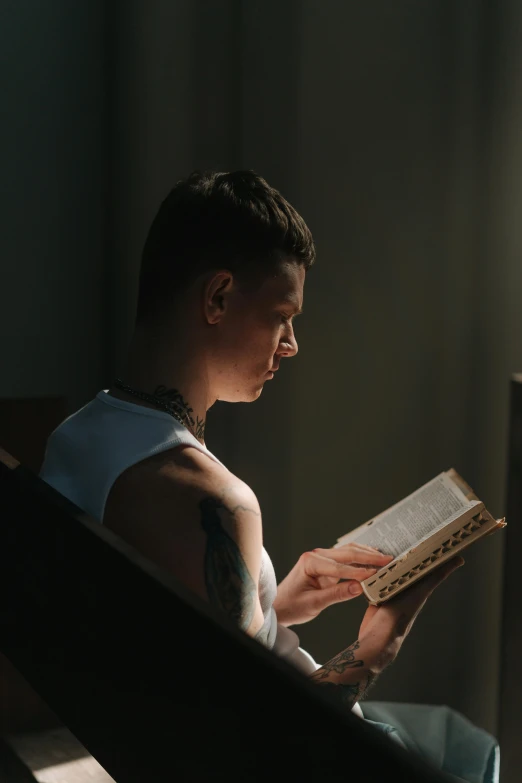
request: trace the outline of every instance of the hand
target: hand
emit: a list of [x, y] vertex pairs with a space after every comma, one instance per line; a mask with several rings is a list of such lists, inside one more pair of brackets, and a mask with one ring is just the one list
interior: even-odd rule
[[329, 692], [350, 708], [363, 697], [369, 686], [385, 667], [395, 659], [404, 640], [429, 596], [450, 574], [465, 562], [461, 557], [454, 557], [396, 596], [380, 606], [369, 606], [361, 624], [358, 640], [334, 657], [311, 675], [311, 680], [323, 687], [327, 687]]
[[358, 639], [361, 648], [365, 650], [364, 660], [366, 665], [371, 667], [374, 675], [379, 673], [395, 659], [416, 618], [431, 594], [451, 573], [464, 564], [464, 558], [457, 556], [446, 562], [393, 598], [379, 606], [369, 606], [364, 616], [360, 629]]
[[374, 575], [377, 571], [393, 560], [392, 555], [385, 555], [374, 548], [354, 543], [350, 543], [339, 547], [328, 549], [318, 549], [302, 554], [296, 565], [279, 585], [274, 607], [279, 621], [282, 625], [300, 624], [309, 621], [330, 605], [352, 599], [362, 593], [360, 582]]

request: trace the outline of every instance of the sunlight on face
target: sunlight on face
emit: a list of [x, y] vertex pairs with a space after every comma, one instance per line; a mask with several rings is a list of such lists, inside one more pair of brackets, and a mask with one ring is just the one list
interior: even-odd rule
[[222, 348], [219, 366], [216, 371], [219, 399], [231, 402], [252, 401], [259, 397], [266, 381], [270, 380], [283, 358], [295, 356], [298, 349], [293, 327], [293, 318], [302, 311], [305, 269], [295, 262], [285, 261], [279, 265], [277, 274], [266, 279], [256, 291], [246, 294], [236, 291], [224, 326]]

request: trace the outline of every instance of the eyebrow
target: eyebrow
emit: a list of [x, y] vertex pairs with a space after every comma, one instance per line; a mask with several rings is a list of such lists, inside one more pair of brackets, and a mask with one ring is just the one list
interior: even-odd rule
[[299, 315], [303, 313], [303, 309], [302, 307], [298, 307], [294, 299], [287, 298], [282, 301], [282, 304], [289, 306], [291, 306], [294, 310], [294, 314], [295, 316]]

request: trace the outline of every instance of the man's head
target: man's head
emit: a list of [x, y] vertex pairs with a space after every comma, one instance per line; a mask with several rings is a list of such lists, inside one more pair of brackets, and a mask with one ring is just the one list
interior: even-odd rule
[[310, 231], [295, 209], [262, 178], [250, 170], [227, 173], [196, 172], [176, 184], [162, 204], [152, 224], [144, 246], [140, 275], [136, 326], [142, 330], [172, 327], [173, 332], [190, 340], [205, 362], [205, 372], [218, 398], [233, 401], [257, 399], [272, 367], [277, 368], [282, 357], [297, 353], [291, 318], [301, 310], [305, 273], [315, 260], [315, 249]]

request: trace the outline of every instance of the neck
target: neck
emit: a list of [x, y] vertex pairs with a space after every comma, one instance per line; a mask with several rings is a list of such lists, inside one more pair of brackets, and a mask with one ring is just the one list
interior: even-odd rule
[[[134, 390], [156, 397], [163, 402], [171, 405], [173, 410], [178, 414], [189, 431], [204, 445], [204, 435], [207, 409], [215, 402], [210, 395], [207, 375], [203, 362], [194, 360], [195, 352], [181, 346], [170, 346], [168, 352], [161, 351], [159, 346], [137, 334], [133, 338], [126, 363], [118, 374], [123, 383]], [[160, 409], [157, 405], [144, 401], [129, 393], [119, 389], [113, 385], [108, 391], [112, 396], [155, 409]]]

